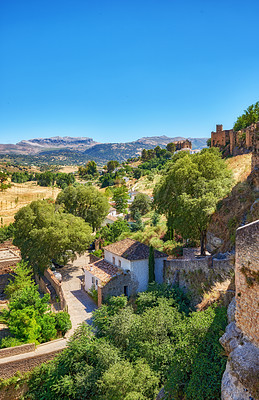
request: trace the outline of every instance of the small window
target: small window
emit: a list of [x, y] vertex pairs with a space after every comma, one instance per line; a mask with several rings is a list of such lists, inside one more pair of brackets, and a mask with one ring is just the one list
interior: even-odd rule
[[128, 296], [128, 286], [124, 286], [124, 295], [127, 296]]
[[115, 257], [113, 257], [113, 260], [112, 262], [115, 266]]
[[92, 282], [94, 285], [94, 277], [92, 277]]
[[98, 280], [96, 278], [96, 287], [98, 284]]
[[119, 260], [119, 267], [121, 267], [121, 260]]

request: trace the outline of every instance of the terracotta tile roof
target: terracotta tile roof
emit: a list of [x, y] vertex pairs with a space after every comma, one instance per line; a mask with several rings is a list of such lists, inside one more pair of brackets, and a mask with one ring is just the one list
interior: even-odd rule
[[94, 276], [102, 281], [102, 283], [106, 283], [112, 279], [115, 276], [123, 273], [123, 270], [122, 270], [114, 265], [103, 259], [99, 259], [101, 260], [96, 261], [93, 263], [87, 265], [84, 269], [89, 272]]
[[[135, 240], [127, 238], [118, 242], [109, 245], [103, 248], [106, 250], [112, 253], [132, 261], [133, 260], [149, 259], [149, 246]], [[169, 257], [166, 254], [156, 250], [155, 249], [154, 254], [155, 258]]]

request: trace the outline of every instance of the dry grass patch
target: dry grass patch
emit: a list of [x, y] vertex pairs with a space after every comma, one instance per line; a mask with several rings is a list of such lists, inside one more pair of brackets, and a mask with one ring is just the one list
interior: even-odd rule
[[14, 216], [19, 209], [29, 204], [33, 201], [45, 199], [50, 198], [56, 199], [57, 196], [61, 189], [54, 187], [45, 187], [39, 186], [34, 182], [28, 182], [20, 184], [14, 182], [11, 188], [6, 190], [5, 192], [0, 192], [0, 217], [4, 225], [8, 225], [10, 223], [14, 221]]

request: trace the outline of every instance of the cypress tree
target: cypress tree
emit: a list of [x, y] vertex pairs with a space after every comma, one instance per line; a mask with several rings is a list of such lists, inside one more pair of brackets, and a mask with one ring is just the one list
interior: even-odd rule
[[155, 281], [155, 273], [154, 271], [155, 267], [154, 250], [153, 246], [151, 245], [149, 249], [149, 283], [151, 283]]

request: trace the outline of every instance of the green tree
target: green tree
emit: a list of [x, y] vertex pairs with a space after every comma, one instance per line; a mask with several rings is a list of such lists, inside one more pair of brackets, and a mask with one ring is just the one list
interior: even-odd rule
[[112, 173], [116, 167], [117, 168], [120, 165], [118, 161], [116, 160], [110, 160], [107, 164], [107, 171], [108, 173]]
[[80, 185], [76, 187], [70, 186], [63, 190], [58, 196], [56, 200], [56, 204], [63, 205], [65, 211], [74, 215], [82, 218], [88, 223], [92, 226], [93, 231], [99, 228], [104, 219], [108, 213], [110, 207], [106, 196], [103, 194], [96, 188], [92, 186], [86, 186]]
[[11, 184], [6, 182], [8, 182], [8, 175], [5, 173], [4, 172], [0, 172], [0, 191], [2, 191], [2, 192], [8, 188], [12, 187], [11, 186]]
[[63, 264], [67, 263], [69, 259], [73, 259], [77, 253], [81, 254], [88, 249], [89, 245], [92, 241], [91, 230], [90, 226], [81, 218], [55, 210], [55, 204], [50, 204], [46, 201], [41, 200], [33, 202], [29, 205], [21, 209], [16, 213], [14, 225], [15, 230], [14, 239], [14, 244], [20, 248], [23, 259], [29, 262], [33, 267], [37, 267], [42, 270], [48, 267], [51, 260], [55, 259], [58, 263]]
[[169, 153], [174, 153], [176, 149], [176, 147], [175, 143], [171, 142], [172, 143], [168, 143], [166, 146], [167, 151], [171, 152]]
[[130, 232], [130, 228], [127, 222], [121, 218], [118, 218], [113, 224], [109, 224], [100, 229], [100, 236], [107, 242], [116, 242], [120, 236], [123, 232]]
[[243, 129], [244, 129], [254, 123], [259, 121], [259, 101], [254, 104], [249, 106], [244, 112], [242, 115], [237, 118], [237, 120], [234, 125], [233, 129], [236, 131]]
[[142, 221], [141, 215], [139, 211], [136, 211], [135, 214], [135, 221], [131, 226], [132, 233], [133, 232], [142, 231], [144, 229], [144, 225]]
[[20, 290], [26, 287], [28, 287], [32, 285], [32, 268], [27, 264], [29, 263], [22, 261], [18, 263], [15, 269], [14, 274], [11, 274], [11, 275], [13, 279], [9, 280], [9, 284], [6, 286], [5, 291], [6, 295], [10, 298], [14, 294]]
[[206, 143], [207, 143], [207, 146], [210, 147], [211, 147], [211, 138], [209, 138]]
[[143, 360], [139, 360], [133, 365], [128, 361], [122, 361], [117, 363], [112, 366], [103, 374], [102, 378], [99, 382], [99, 385], [102, 392], [107, 400], [138, 400], [145, 400], [154, 398], [158, 391], [159, 378], [158, 377]]
[[185, 238], [196, 239], [200, 238], [201, 248], [201, 255], [205, 254], [206, 235], [212, 214], [215, 212], [217, 203], [221, 199], [229, 192], [232, 182], [232, 176], [220, 154], [217, 148], [203, 149], [202, 152], [195, 155], [187, 155], [170, 164], [167, 174], [162, 179], [159, 184], [155, 187], [154, 196], [154, 201], [158, 211], [166, 215], [169, 229], [175, 229]]
[[132, 205], [130, 206], [130, 210], [132, 218], [135, 219], [135, 215], [137, 211], [142, 215], [144, 215], [150, 211], [151, 209], [152, 202], [149, 196], [143, 193], [138, 193], [140, 194], [137, 194], [133, 201]]
[[155, 281], [155, 263], [154, 254], [154, 250], [153, 246], [150, 246], [149, 249], [149, 258], [148, 262], [149, 270], [149, 283], [151, 283]]
[[81, 166], [78, 168], [78, 172], [80, 177], [90, 177], [88, 178], [94, 177], [97, 173], [97, 166], [96, 162], [92, 160], [93, 161], [88, 161], [88, 163], [84, 166], [86, 167]]
[[120, 213], [125, 213], [127, 209], [127, 202], [129, 198], [127, 186], [121, 186], [115, 189], [114, 188], [113, 197], [113, 201], [115, 202], [115, 206], [116, 210]]

